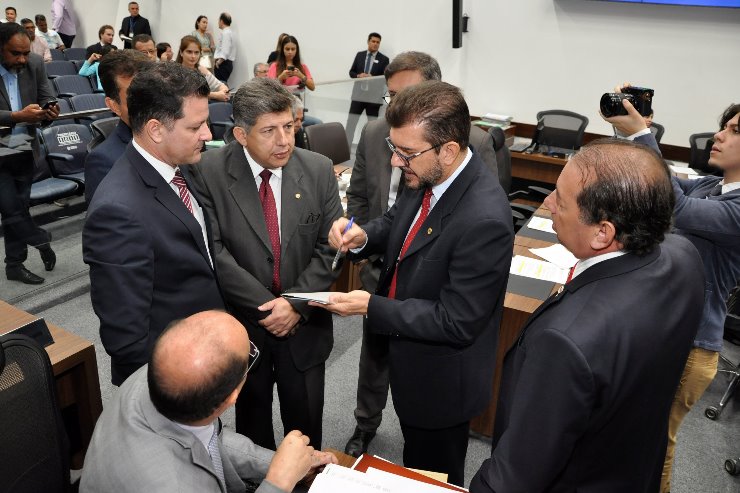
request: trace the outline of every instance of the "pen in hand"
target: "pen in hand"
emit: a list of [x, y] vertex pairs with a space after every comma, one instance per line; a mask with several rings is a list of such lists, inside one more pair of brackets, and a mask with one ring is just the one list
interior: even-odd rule
[[[340, 247], [337, 251], [332, 263], [332, 270], [336, 270], [339, 260], [341, 257], [342, 252]], [[354, 216], [352, 216], [342, 232], [342, 235], [346, 234], [351, 228], [353, 226], [354, 220]]]

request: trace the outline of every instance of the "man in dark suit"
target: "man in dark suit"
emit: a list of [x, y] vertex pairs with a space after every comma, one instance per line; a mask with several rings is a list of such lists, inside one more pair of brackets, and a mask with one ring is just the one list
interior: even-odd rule
[[343, 214], [331, 161], [321, 155], [294, 147], [292, 95], [275, 80], [256, 78], [240, 87], [233, 98], [234, 142], [217, 150], [207, 152], [195, 175], [195, 181], [211, 220], [216, 264], [225, 299], [232, 312], [247, 328], [251, 339], [259, 348], [261, 361], [254, 367], [236, 406], [236, 429], [263, 447], [275, 449], [272, 415], [273, 386], [277, 384], [284, 430], [298, 429], [309, 436], [314, 447], [321, 448], [325, 364], [333, 345], [331, 313], [309, 307], [306, 303], [286, 299], [282, 293], [327, 291], [336, 276], [331, 267], [334, 256], [327, 243], [327, 235], [333, 221]]
[[110, 53], [100, 61], [98, 75], [106, 95], [105, 103], [120, 119], [114, 131], [101, 143], [92, 149], [86, 158], [85, 165], [85, 199], [89, 204], [99, 184], [111, 169], [116, 161], [121, 157], [132, 138], [132, 133], [130, 128], [127, 103], [127, 90], [134, 76], [150, 63], [146, 55], [137, 51], [129, 50], [121, 50]]
[[102, 54], [103, 52], [103, 48], [108, 45], [111, 45], [113, 41], [114, 31], [113, 27], [110, 25], [102, 25], [99, 30], [99, 42], [91, 45], [86, 48], [86, 53], [85, 58], [89, 59], [93, 53]]
[[201, 75], [178, 64], [153, 64], [134, 77], [128, 90], [128, 107], [133, 139], [122, 156], [101, 183], [89, 207], [82, 238], [84, 261], [90, 266], [91, 296], [93, 307], [100, 320], [100, 334], [105, 349], [111, 356], [112, 383], [118, 385], [147, 362], [153, 343], [171, 321], [203, 310], [224, 308], [215, 276], [207, 231], [208, 220], [197, 195], [188, 186], [188, 164], [198, 163], [203, 143], [212, 138], [207, 126], [209, 89]]
[[[46, 75], [43, 60], [30, 52], [30, 40], [23, 26], [13, 23], [0, 24], [0, 126], [10, 127], [10, 131], [0, 129], [0, 137], [7, 133], [16, 134], [35, 135], [35, 125], [56, 118], [59, 113], [59, 106], [55, 104], [45, 109], [44, 104], [55, 98]], [[25, 152], [19, 156], [0, 158], [0, 214], [2, 221], [7, 279], [30, 284], [41, 284], [44, 279], [26, 269], [23, 264], [27, 258], [27, 246], [31, 245], [39, 250], [46, 270], [51, 272], [56, 262], [56, 257], [50, 246], [51, 235], [35, 224], [29, 213], [30, 194], [34, 170], [34, 160], [31, 152]]]
[[[380, 97], [382, 90], [382, 84], [380, 80], [371, 81], [355, 82], [353, 88], [352, 97], [346, 129], [348, 140], [351, 147], [356, 126], [361, 114], [365, 111], [369, 121], [374, 120], [378, 117], [382, 101]], [[382, 75], [389, 63], [389, 58], [379, 52], [381, 37], [378, 33], [373, 32], [368, 35], [368, 50], [358, 52], [349, 71], [349, 76], [354, 79], [360, 79]]]
[[[347, 205], [348, 217], [354, 217], [357, 224], [362, 225], [382, 215], [393, 206], [402, 186], [402, 170], [391, 166], [392, 153], [386, 142], [391, 128], [385, 119], [378, 119], [367, 124], [363, 130], [357, 149], [350, 185], [347, 191]], [[359, 367], [357, 398], [357, 406], [354, 412], [357, 423], [356, 429], [344, 449], [347, 454], [357, 457], [366, 451], [380, 424], [388, 393], [388, 337], [374, 334], [365, 327], [363, 331], [363, 336]], [[441, 70], [437, 61], [429, 55], [421, 52], [404, 52], [395, 57], [385, 72], [389, 93], [394, 95], [404, 89], [426, 80], [441, 80]], [[497, 163], [490, 134], [470, 124], [469, 143], [475, 152], [493, 173], [497, 175]], [[360, 273], [363, 289], [371, 293], [375, 292], [383, 263], [383, 255], [375, 255], [363, 262]], [[389, 103], [393, 102], [389, 95]]]
[[[139, 4], [133, 1], [128, 3], [128, 9], [130, 16], [123, 18], [120, 30], [119, 31], [119, 37], [126, 37], [132, 39], [137, 35], [142, 34], [152, 35], [149, 23], [147, 19], [139, 15]], [[129, 40], [124, 40], [124, 49], [128, 49], [132, 48], [132, 42]]]
[[702, 312], [704, 278], [699, 254], [686, 238], [665, 234], [670, 226], [675, 201], [666, 163], [649, 148], [628, 142], [607, 139], [585, 146], [569, 161], [558, 178], [556, 190], [545, 199], [560, 242], [579, 259], [563, 289], [543, 303], [524, 326], [518, 340], [506, 354], [492, 447], [492, 458], [484, 462], [470, 485], [470, 492], [514, 491], [519, 492], [548, 491], [657, 492], [666, 448], [669, 410]]
[[496, 347], [513, 244], [513, 228], [507, 199], [494, 174], [467, 145], [470, 125], [469, 110], [459, 89], [440, 81], [426, 81], [399, 92], [385, 114], [391, 128], [387, 145], [393, 150], [392, 165], [403, 169], [405, 188], [391, 210], [361, 227], [355, 225], [343, 236], [347, 221], [344, 217], [333, 224], [328, 241], [334, 248], [351, 249], [360, 258], [384, 252], [384, 264], [375, 296], [363, 291], [332, 295], [326, 309], [341, 315], [367, 315], [367, 326], [373, 333], [390, 336], [389, 363], [392, 394], [404, 438], [404, 466], [447, 473], [450, 483], [462, 485], [470, 419], [482, 412], [490, 400]]

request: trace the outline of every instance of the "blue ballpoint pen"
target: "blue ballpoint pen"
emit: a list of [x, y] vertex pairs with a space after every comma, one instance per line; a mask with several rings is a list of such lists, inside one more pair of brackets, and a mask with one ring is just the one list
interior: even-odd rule
[[[332, 270], [336, 270], [342, 252], [340, 247], [337, 252], [332, 263]], [[346, 234], [351, 228], [353, 226], [354, 220], [354, 216], [352, 216], [347, 224], [344, 229], [342, 235]]]

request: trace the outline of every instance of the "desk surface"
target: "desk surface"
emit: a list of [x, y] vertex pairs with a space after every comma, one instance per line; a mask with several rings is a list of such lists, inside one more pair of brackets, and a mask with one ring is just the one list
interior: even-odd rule
[[563, 168], [567, 162], [567, 159], [548, 156], [540, 154], [529, 154], [518, 152], [511, 152], [512, 177], [527, 180], [541, 182], [551, 184], [555, 184]]

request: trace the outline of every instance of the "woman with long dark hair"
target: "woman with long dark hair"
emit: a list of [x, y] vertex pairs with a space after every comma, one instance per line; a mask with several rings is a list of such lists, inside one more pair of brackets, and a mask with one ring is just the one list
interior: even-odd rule
[[268, 77], [279, 80], [283, 85], [292, 86], [305, 87], [312, 91], [315, 89], [315, 84], [308, 68], [301, 60], [299, 45], [297, 39], [293, 36], [289, 35], [284, 37], [280, 44], [277, 60], [271, 64], [268, 73]]

